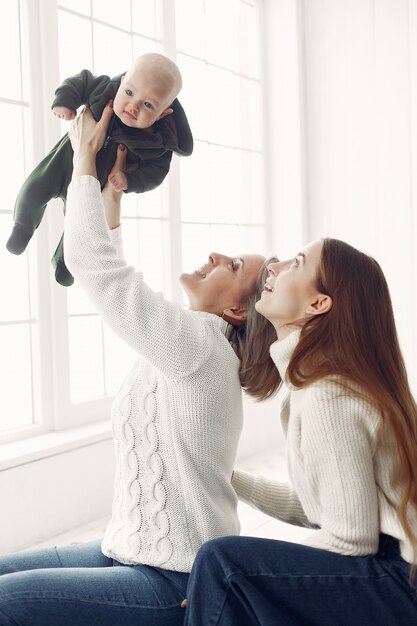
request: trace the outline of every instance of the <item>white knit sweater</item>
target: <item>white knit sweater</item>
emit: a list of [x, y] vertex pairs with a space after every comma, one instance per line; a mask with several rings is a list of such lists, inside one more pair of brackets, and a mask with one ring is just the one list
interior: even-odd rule
[[137, 351], [139, 358], [121, 388], [113, 404], [112, 417], [117, 463], [112, 516], [102, 544], [104, 554], [126, 564], [146, 564], [176, 571], [189, 572], [196, 553], [203, 542], [222, 535], [239, 534], [240, 528], [237, 513], [237, 498], [230, 481], [242, 423], [242, 405], [238, 359], [225, 336], [227, 324], [217, 315], [183, 310], [181, 306], [166, 301], [145, 284], [141, 273], [137, 272], [118, 255], [117, 244], [120, 228], [112, 232], [113, 244], [106, 224], [99, 184], [94, 177], [80, 176], [72, 182], [68, 191], [65, 224], [65, 256], [67, 266], [91, 299], [100, 315], [127, 344]]
[[[272, 481], [240, 471], [234, 471], [233, 485], [240, 499], [276, 518], [292, 524], [319, 529], [302, 542], [307, 545], [347, 555], [361, 556], [375, 554], [378, 548], [379, 534], [385, 533], [399, 539], [402, 556], [406, 561], [412, 562], [412, 552], [392, 503], [398, 502], [398, 493], [392, 489], [393, 448], [386, 444], [384, 450], [377, 440], [378, 430], [381, 424], [381, 415], [364, 400], [351, 395], [334, 382], [323, 380], [304, 389], [296, 389], [289, 385], [281, 407], [281, 422], [286, 441], [287, 463], [290, 483]], [[270, 352], [283, 380], [292, 353], [299, 339], [299, 332], [293, 332], [286, 339], [273, 343]]]

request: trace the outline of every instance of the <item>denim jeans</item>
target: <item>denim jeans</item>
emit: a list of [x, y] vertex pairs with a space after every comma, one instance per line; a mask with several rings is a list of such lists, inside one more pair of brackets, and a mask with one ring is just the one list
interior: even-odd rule
[[378, 556], [360, 557], [345, 556], [331, 552], [280, 541], [245, 537], [226, 537], [210, 541], [203, 545], [195, 560], [190, 577], [187, 596], [186, 626], [417, 626], [417, 597], [409, 584], [409, 565], [400, 557], [398, 542], [382, 534]]
[[125, 566], [103, 555], [98, 541], [92, 543], [0, 556], [0, 625], [37, 626], [118, 626], [123, 624], [146, 626], [182, 626], [185, 612], [179, 605], [186, 596], [186, 588], [189, 574], [169, 571], [144, 565]]

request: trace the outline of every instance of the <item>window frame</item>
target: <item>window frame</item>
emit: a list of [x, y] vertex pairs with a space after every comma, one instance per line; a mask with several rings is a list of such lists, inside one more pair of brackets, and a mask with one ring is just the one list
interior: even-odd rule
[[[27, 251], [30, 274], [32, 319], [31, 326], [32, 379], [33, 391], [33, 423], [18, 430], [0, 432], [0, 443], [14, 442], [26, 438], [108, 421], [112, 397], [103, 397], [77, 404], [71, 403], [70, 392], [68, 326], [69, 315], [66, 289], [56, 284], [50, 264], [50, 252], [61, 236], [63, 221], [60, 201], [52, 201]], [[58, 14], [59, 0], [18, 0], [21, 14], [22, 45], [24, 60], [23, 78], [27, 86], [27, 98], [22, 104], [25, 109], [25, 148], [26, 174], [43, 158], [50, 146], [54, 145], [61, 135], [60, 123], [50, 113], [51, 97], [59, 83], [58, 44]], [[182, 302], [182, 290], [177, 279], [182, 269], [182, 232], [181, 208], [180, 169], [178, 157], [174, 156], [163, 193], [164, 217], [164, 240], [168, 262], [164, 264], [165, 293], [167, 298]], [[161, 20], [158, 29], [162, 34], [162, 52], [176, 59], [175, 21], [176, 3], [156, 0], [156, 8]], [[265, 195], [264, 224], [266, 246], [271, 246], [270, 233], [266, 226], [268, 222], [268, 191], [267, 168], [265, 167], [264, 180]], [[263, 129], [264, 160], [265, 166], [268, 153], [267, 135], [264, 122]], [[263, 0], [259, 0], [260, 24], [263, 29]], [[265, 91], [266, 83], [263, 74], [260, 79]], [[260, 41], [262, 46], [263, 37], [261, 32]], [[262, 48], [261, 59], [265, 56]]]

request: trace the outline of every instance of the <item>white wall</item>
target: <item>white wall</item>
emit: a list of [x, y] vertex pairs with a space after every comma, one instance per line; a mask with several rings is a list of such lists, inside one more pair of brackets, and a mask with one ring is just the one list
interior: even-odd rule
[[0, 490], [2, 502], [2, 513], [0, 517], [0, 554], [19, 550], [43, 541], [73, 528], [109, 514], [111, 505], [114, 471], [115, 472], [113, 442], [109, 439], [80, 447], [0, 471]]
[[375, 257], [382, 266], [390, 286], [400, 339], [414, 392], [417, 392], [417, 331], [415, 321], [417, 298], [417, 227], [416, 223], [417, 173], [417, 0], [267, 0], [270, 94], [270, 122], [273, 159], [272, 204], [275, 217], [274, 228], [278, 254], [283, 257], [294, 254], [304, 242], [328, 235], [343, 239]]

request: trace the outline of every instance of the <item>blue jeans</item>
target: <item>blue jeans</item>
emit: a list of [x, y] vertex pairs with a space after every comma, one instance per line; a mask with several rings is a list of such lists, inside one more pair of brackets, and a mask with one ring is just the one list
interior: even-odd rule
[[182, 626], [185, 612], [179, 605], [186, 596], [186, 590], [189, 574], [169, 571], [144, 565], [125, 566], [103, 555], [98, 541], [92, 543], [0, 556], [0, 625], [37, 626], [116, 626], [124, 624], [146, 626]]
[[400, 557], [398, 542], [382, 534], [378, 556], [362, 557], [351, 557], [287, 542], [245, 537], [226, 537], [210, 541], [203, 545], [196, 557], [189, 580], [185, 625], [190, 626], [417, 626], [417, 597], [409, 585], [409, 565]]

